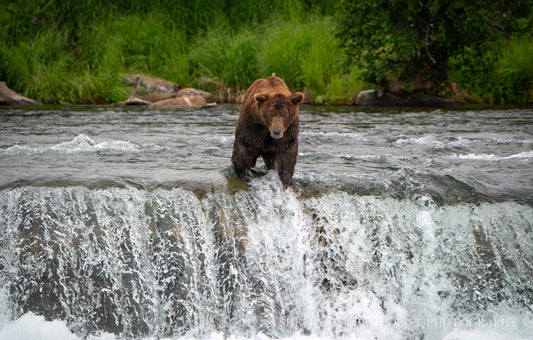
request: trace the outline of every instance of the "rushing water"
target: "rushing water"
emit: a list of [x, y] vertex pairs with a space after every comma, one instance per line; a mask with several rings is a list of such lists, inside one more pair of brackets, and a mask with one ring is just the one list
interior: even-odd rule
[[362, 110], [358, 108], [301, 107], [300, 144], [294, 188], [284, 189], [274, 171], [254, 179], [248, 189], [238, 182], [231, 170], [230, 159], [238, 107], [229, 105], [205, 110], [164, 111], [102, 107], [0, 109], [0, 339], [23, 333], [34, 339], [39, 332], [57, 337], [82, 338], [288, 338], [406, 339], [529, 338], [533, 332], [533, 114], [532, 108], [489, 110]]

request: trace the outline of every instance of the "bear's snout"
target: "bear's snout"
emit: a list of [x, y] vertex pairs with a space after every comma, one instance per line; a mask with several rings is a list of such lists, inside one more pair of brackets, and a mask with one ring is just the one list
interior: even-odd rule
[[270, 130], [271, 137], [275, 139], [279, 139], [283, 137], [284, 128], [283, 127], [283, 122], [281, 118], [276, 116], [272, 122]]

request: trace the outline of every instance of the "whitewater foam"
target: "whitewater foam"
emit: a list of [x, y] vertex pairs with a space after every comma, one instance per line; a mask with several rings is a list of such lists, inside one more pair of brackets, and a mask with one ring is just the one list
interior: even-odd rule
[[[180, 339], [183, 333], [191, 339], [262, 339], [269, 337], [284, 339], [374, 338], [383, 339], [404, 339], [422, 334], [429, 339], [447, 335], [484, 333], [493, 318], [511, 318], [513, 323], [496, 323], [487, 329], [495, 334], [516, 334], [518, 338], [533, 327], [529, 314], [517, 315], [525, 294], [519, 287], [531, 269], [523, 258], [532, 252], [527, 233], [533, 212], [530, 207], [513, 203], [448, 206], [440, 207], [424, 195], [415, 200], [352, 195], [340, 190], [303, 199], [297, 191], [283, 188], [276, 173], [272, 171], [251, 182], [251, 188], [231, 195], [220, 191], [209, 193], [203, 200], [183, 189], [145, 191], [132, 188], [111, 188], [94, 190], [81, 187], [51, 188], [26, 187], [1, 191], [0, 208], [2, 278], [14, 288], [5, 292], [2, 307], [14, 312], [26, 308], [44, 309], [52, 323], [29, 313], [3, 324], [0, 335], [50, 328], [72, 339], [69, 328], [78, 336], [89, 333], [109, 337], [102, 331], [113, 331], [123, 338], [144, 335]], [[37, 300], [27, 300], [41, 288], [45, 294], [60, 292], [61, 310], [51, 310]], [[497, 303], [495, 284], [505, 286], [503, 303]], [[113, 322], [95, 329], [86, 329], [105, 317]], [[13, 270], [27, 281], [13, 281], [7, 270]], [[498, 258], [486, 258], [492, 249], [498, 249]], [[41, 273], [56, 273], [43, 281]], [[492, 271], [490, 277], [483, 277], [487, 269]], [[501, 265], [512, 262], [504, 271]], [[457, 280], [469, 280], [461, 286]], [[511, 304], [509, 311], [501, 307]]]
[[401, 135], [393, 142], [393, 145], [398, 146], [414, 144], [416, 145], [429, 146], [435, 149], [443, 149], [449, 147], [455, 148], [456, 147], [464, 147], [470, 144], [473, 140], [466, 138], [458, 137], [450, 139], [439, 140], [438, 138], [433, 135], [427, 135], [419, 137], [412, 137]]
[[44, 316], [38, 316], [30, 312], [23, 315], [18, 319], [8, 323], [0, 330], [0, 339], [21, 340], [55, 340], [59, 339], [64, 340], [78, 340], [80, 338], [72, 333], [67, 327], [65, 322], [57, 320], [49, 321], [45, 321]]
[[361, 142], [368, 141], [368, 137], [363, 134], [348, 132], [300, 132], [300, 138], [304, 141], [312, 145], [334, 140], [335, 143], [342, 144], [357, 142]]
[[126, 140], [110, 141], [106, 141], [98, 143], [91, 138], [84, 134], [80, 134], [73, 139], [50, 146], [46, 147], [31, 147], [31, 146], [15, 144], [1, 151], [2, 152], [7, 155], [31, 154], [58, 153], [64, 153], [68, 154], [75, 153], [88, 153], [97, 152], [120, 153], [137, 153], [149, 148], [153, 151], [160, 151], [162, 148], [155, 145], [142, 145]]
[[533, 158], [533, 151], [520, 152], [520, 153], [507, 156], [497, 156], [493, 154], [472, 154], [474, 153], [464, 155], [460, 155], [456, 154], [454, 155], [444, 156], [444, 158], [453, 159], [465, 160], [486, 161], [496, 161], [516, 159], [526, 159]]
[[[102, 332], [97, 335], [89, 335], [86, 337], [79, 337], [70, 331], [65, 321], [59, 320], [46, 321], [44, 317], [28, 312], [17, 319], [3, 325], [0, 329], [0, 339], [19, 340], [79, 340], [83, 339], [90, 340], [116, 340], [122, 338], [110, 333]], [[524, 337], [516, 334], [481, 327], [474, 329], [465, 329], [455, 328], [451, 331], [443, 335], [442, 340], [476, 340], [480, 339], [489, 340], [527, 340], [532, 338], [528, 336]], [[334, 337], [326, 335], [309, 335], [297, 334], [286, 337], [279, 337], [280, 340], [323, 340], [346, 339], [354, 340], [381, 339], [401, 339], [397, 336], [388, 337], [380, 332], [374, 332], [370, 330], [362, 328], [357, 335], [353, 334], [339, 337]], [[138, 339], [151, 340], [263, 340], [268, 340], [272, 338], [260, 332], [254, 335], [250, 336], [227, 335], [222, 332], [212, 332], [202, 336], [150, 337], [141, 337]], [[419, 320], [411, 320], [410, 323], [415, 324]], [[387, 325], [381, 324], [382, 327]], [[379, 325], [378, 321], [375, 325]]]

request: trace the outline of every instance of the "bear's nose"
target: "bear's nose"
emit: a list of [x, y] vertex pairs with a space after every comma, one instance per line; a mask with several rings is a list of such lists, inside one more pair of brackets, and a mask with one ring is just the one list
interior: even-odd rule
[[277, 129], [274, 129], [272, 132], [272, 137], [276, 139], [279, 139], [281, 136], [281, 130]]

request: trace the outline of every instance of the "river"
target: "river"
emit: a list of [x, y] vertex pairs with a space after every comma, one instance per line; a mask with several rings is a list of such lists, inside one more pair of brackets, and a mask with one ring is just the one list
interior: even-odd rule
[[533, 108], [385, 109], [349, 107], [300, 107], [299, 151], [293, 188], [283, 189], [276, 172], [267, 172], [260, 161], [250, 186], [236, 179], [230, 163], [238, 106], [225, 104], [211, 109], [166, 111], [102, 106], [77, 107], [0, 108], [0, 338], [33, 339], [37, 334], [76, 339], [168, 338], [173, 339], [358, 339], [529, 339], [533, 331]]

